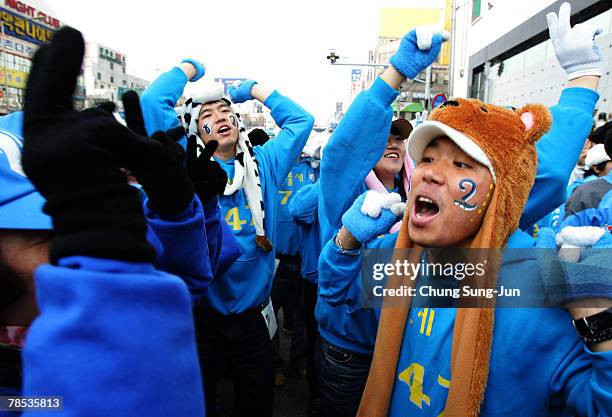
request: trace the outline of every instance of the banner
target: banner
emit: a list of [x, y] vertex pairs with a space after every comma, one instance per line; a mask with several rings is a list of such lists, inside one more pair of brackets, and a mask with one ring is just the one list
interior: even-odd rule
[[9, 36], [5, 36], [4, 38], [0, 38], [0, 43], [2, 50], [10, 54], [19, 56], [25, 58], [32, 59], [33, 56], [37, 48], [37, 45], [14, 38]]
[[3, 26], [4, 34], [10, 35], [38, 45], [44, 44], [50, 42], [53, 37], [55, 31], [48, 28], [40, 24], [27, 19], [19, 15], [2, 8], [0, 8], [0, 22]]
[[28, 74], [24, 72], [12, 69], [6, 68], [0, 68], [0, 86], [7, 86], [21, 89], [25, 89], [27, 80]]

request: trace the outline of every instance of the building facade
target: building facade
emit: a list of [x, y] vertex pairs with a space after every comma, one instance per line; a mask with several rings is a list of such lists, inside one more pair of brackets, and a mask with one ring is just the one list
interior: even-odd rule
[[[7, 114], [22, 109], [25, 95], [26, 80], [30, 71], [32, 57], [39, 46], [48, 42], [52, 39], [54, 34], [61, 26], [61, 22], [45, 2], [34, 0], [26, 2], [11, 0], [1, 0], [0, 5], [0, 114]], [[83, 80], [80, 75], [75, 93], [75, 104], [77, 108], [83, 108], [85, 92]]]
[[[379, 12], [379, 31], [376, 45], [370, 54], [370, 62], [381, 64], [389, 64], [389, 59], [397, 50], [404, 35], [412, 28], [425, 25], [434, 25], [450, 31], [452, 0], [438, 0], [430, 2], [424, 3], [422, 7], [382, 7]], [[431, 105], [431, 100], [437, 93], [448, 94], [450, 53], [450, 44], [445, 44], [437, 60], [432, 67], [431, 80], [429, 91], [429, 98], [426, 94], [426, 85], [422, 82], [409, 80], [401, 86], [402, 92], [393, 107], [396, 112], [406, 118], [411, 119], [414, 113], [422, 111]], [[364, 88], [372, 83], [375, 78], [382, 70], [371, 69], [367, 73], [366, 82], [362, 84]], [[425, 80], [425, 71], [416, 78]], [[359, 89], [351, 92], [358, 93]]]
[[107, 101], [120, 102], [121, 97], [127, 90], [134, 90], [140, 93], [149, 85], [148, 81], [137, 77], [128, 73], [126, 67], [127, 59], [125, 54], [98, 43], [87, 43], [86, 47], [84, 63], [84, 81], [87, 94], [87, 106], [92, 106]]
[[[511, 2], [499, 0], [475, 0], [467, 1], [455, 0], [454, 10], [453, 57], [452, 63], [453, 73], [451, 92], [453, 96], [478, 98], [494, 104], [518, 107], [530, 102], [538, 102], [548, 105], [554, 105], [567, 82], [566, 73], [558, 66], [548, 34], [546, 14], [552, 11], [557, 12], [563, 0], [523, 0]], [[604, 58], [604, 70], [599, 89], [601, 98], [598, 105], [598, 113], [612, 113], [612, 79], [610, 75], [612, 68], [612, 5], [609, 0], [569, 0], [572, 6], [571, 24], [586, 23], [604, 29], [604, 35], [596, 38]]]

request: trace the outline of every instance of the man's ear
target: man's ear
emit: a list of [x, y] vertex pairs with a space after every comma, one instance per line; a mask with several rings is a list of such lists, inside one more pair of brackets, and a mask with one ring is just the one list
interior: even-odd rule
[[525, 139], [533, 144], [538, 140], [549, 130], [552, 123], [552, 117], [548, 109], [544, 105], [538, 104], [528, 104], [516, 111], [516, 112], [524, 126], [525, 130]]

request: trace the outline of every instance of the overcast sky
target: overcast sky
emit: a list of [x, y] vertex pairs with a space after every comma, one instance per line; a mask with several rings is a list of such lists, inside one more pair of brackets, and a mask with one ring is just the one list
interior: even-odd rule
[[341, 55], [350, 57], [354, 61], [367, 62], [368, 50], [375, 45], [378, 28], [378, 11], [381, 4], [409, 6], [437, 3], [438, 0], [319, 0], [301, 1], [283, 0], [185, 1], [99, 0], [45, 0], [48, 5], [62, 22], [75, 27], [83, 32], [87, 41], [98, 42], [127, 54], [127, 67], [129, 73], [151, 80], [161, 71], [169, 69], [183, 58], [190, 56], [200, 59], [207, 68], [207, 78], [222, 77], [240, 77], [251, 78], [269, 86], [292, 98], [316, 116], [318, 122], [325, 122], [335, 109], [335, 102], [346, 98], [349, 92], [351, 67], [330, 65], [326, 58], [331, 47]]

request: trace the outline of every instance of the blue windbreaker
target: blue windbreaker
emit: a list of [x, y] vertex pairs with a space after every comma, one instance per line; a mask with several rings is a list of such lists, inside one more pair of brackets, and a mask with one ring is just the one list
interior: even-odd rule
[[317, 213], [319, 194], [319, 183], [318, 181], [301, 188], [290, 202], [289, 210], [292, 217], [297, 223], [299, 227], [300, 234], [301, 276], [313, 284], [318, 284], [318, 266], [319, 256], [321, 252], [321, 246], [320, 226]]
[[565, 204], [565, 217], [561, 224], [560, 229], [566, 226], [585, 226], [608, 227], [612, 226], [612, 172], [606, 176], [596, 179], [587, 182], [575, 189], [572, 195]]
[[[537, 417], [548, 416], [612, 416], [612, 352], [593, 352], [586, 348], [572, 325], [570, 316], [565, 310], [557, 308], [497, 308], [495, 318], [489, 377], [480, 416], [510, 417], [519, 416]], [[445, 406], [449, 387], [452, 382], [450, 371], [452, 341], [456, 308], [413, 308], [410, 312], [399, 357], [389, 416], [439, 416]], [[333, 282], [333, 288], [320, 288], [320, 294], [330, 299], [333, 303], [349, 305], [358, 311], [362, 281], [358, 278], [362, 262], [358, 251], [343, 254], [332, 240], [323, 247], [320, 264], [320, 282], [326, 281]], [[506, 252], [500, 274], [511, 279], [529, 274], [527, 281], [541, 280], [535, 251]], [[536, 240], [519, 230], [510, 237], [506, 248], [533, 248]], [[377, 247], [393, 248], [398, 234], [391, 234], [375, 241]], [[325, 280], [324, 276], [338, 277], [334, 280]]]
[[[23, 396], [63, 396], [63, 416], [80, 417], [127, 416], [134, 417], [205, 416], [202, 382], [196, 348], [191, 306], [187, 287], [178, 277], [155, 270], [151, 264], [85, 257], [69, 257], [60, 260], [58, 266], [42, 265], [35, 273], [37, 302], [40, 309], [40, 315], [31, 326], [23, 352]], [[27, 411], [22, 415], [27, 417], [40, 415], [40, 411]]]
[[[222, 214], [239, 243], [242, 253], [239, 259], [224, 273], [216, 278], [199, 305], [206, 309], [212, 309], [222, 314], [231, 314], [240, 313], [253, 308], [267, 301], [271, 290], [274, 266], [274, 251], [267, 253], [255, 245], [255, 231], [244, 190], [240, 190], [232, 195], [219, 197], [219, 203]], [[264, 104], [270, 109], [273, 118], [281, 130], [277, 136], [262, 146], [255, 146], [254, 153], [259, 165], [260, 177], [265, 208], [265, 225], [266, 235], [274, 246], [277, 241], [277, 199], [279, 187], [288, 174], [300, 154], [314, 123], [313, 117], [298, 105], [275, 91], [269, 96]], [[175, 67], [155, 80], [143, 94], [140, 101], [148, 131], [171, 128], [179, 125], [174, 106], [180, 97], [187, 82], [187, 77], [180, 68]], [[230, 179], [234, 177], [234, 160], [224, 161], [218, 161]]]
[[276, 254], [285, 255], [297, 255], [300, 251], [300, 233], [298, 225], [290, 214], [290, 205], [294, 198], [301, 188], [316, 181], [316, 176], [315, 171], [311, 166], [309, 158], [300, 158], [295, 166], [294, 165], [288, 175], [282, 183], [278, 191], [279, 195], [278, 202], [278, 225], [276, 250]]

